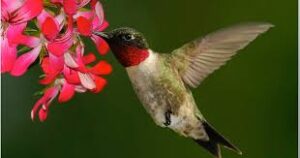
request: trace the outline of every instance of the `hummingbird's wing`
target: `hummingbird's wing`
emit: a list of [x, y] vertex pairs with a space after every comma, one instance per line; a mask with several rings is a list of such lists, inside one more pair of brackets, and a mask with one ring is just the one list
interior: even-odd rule
[[231, 57], [237, 53], [237, 51], [245, 47], [259, 35], [265, 32], [274, 25], [267, 23], [248, 23], [246, 24], [242, 24], [219, 30], [208, 35], [203, 38], [196, 39], [196, 40], [191, 42], [184, 45], [180, 48], [173, 51], [171, 57], [172, 55], [172, 61], [179, 72], [184, 82], [191, 87], [195, 88], [210, 74], [219, 68], [227, 62]]

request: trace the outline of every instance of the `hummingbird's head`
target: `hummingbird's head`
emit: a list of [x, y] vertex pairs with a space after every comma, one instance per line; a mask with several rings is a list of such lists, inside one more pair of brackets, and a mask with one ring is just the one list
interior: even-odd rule
[[146, 40], [142, 34], [134, 29], [126, 27], [122, 27], [111, 31], [109, 32], [94, 32], [94, 34], [102, 37], [109, 45], [112, 51], [121, 64], [126, 67], [137, 65], [144, 61], [149, 55], [149, 53], [148, 48], [149, 50], [148, 44]]

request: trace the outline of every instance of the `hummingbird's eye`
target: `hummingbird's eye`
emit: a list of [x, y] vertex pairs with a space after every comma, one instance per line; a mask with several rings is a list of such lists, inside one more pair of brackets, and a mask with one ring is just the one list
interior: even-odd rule
[[129, 34], [126, 34], [120, 37], [125, 41], [130, 41], [134, 39], [135, 37], [133, 35]]

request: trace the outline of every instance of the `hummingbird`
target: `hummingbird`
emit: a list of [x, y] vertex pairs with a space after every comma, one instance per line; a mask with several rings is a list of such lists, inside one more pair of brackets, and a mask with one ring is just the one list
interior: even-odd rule
[[126, 27], [117, 28], [109, 32], [93, 32], [94, 34], [102, 37], [108, 44], [114, 55], [119, 62], [126, 70], [135, 92], [144, 107], [158, 126], [169, 128], [180, 135], [191, 139], [207, 150], [216, 158], [221, 158], [221, 153], [220, 146], [230, 149], [241, 155], [243, 153], [226, 138], [219, 133], [215, 129], [204, 117], [201, 113], [194, 99], [191, 89], [196, 88], [201, 84], [204, 79], [227, 62], [232, 56], [245, 47], [258, 36], [270, 29], [273, 25], [269, 23], [263, 23], [256, 22], [240, 24], [218, 30], [203, 37], [198, 38], [169, 53], [160, 53], [152, 50], [143, 34], [132, 28]]

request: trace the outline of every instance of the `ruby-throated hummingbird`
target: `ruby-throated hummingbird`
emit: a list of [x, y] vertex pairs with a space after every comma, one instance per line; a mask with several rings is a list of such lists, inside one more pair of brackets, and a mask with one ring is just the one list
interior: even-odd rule
[[170, 128], [180, 135], [190, 138], [206, 149], [217, 158], [221, 158], [220, 145], [237, 152], [241, 154], [242, 152], [214, 129], [207, 121], [199, 111], [192, 94], [190, 88], [197, 88], [206, 77], [223, 65], [239, 50], [245, 47], [259, 35], [265, 32], [274, 25], [267, 23], [249, 23], [238, 25], [220, 30], [186, 44], [170, 53], [158, 53], [149, 48], [147, 41], [141, 33], [131, 28], [126, 27], [117, 29], [110, 32], [93, 32], [105, 39], [109, 45], [113, 53], [119, 62], [125, 67], [131, 81], [134, 89], [138, 97], [147, 111], [151, 116], [157, 125]]

